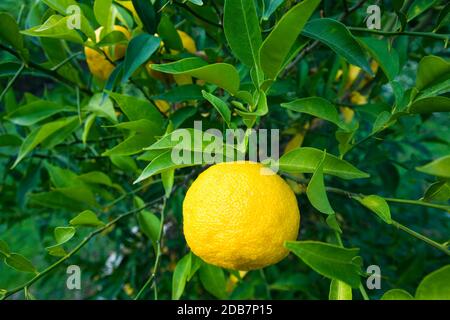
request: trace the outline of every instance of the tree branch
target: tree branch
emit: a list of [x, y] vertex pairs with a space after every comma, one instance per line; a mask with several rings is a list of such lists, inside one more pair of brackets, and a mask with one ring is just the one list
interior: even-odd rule
[[81, 241], [76, 247], [63, 257], [53, 264], [51, 265], [41, 272], [39, 272], [31, 279], [24, 284], [6, 292], [3, 297], [0, 298], [0, 300], [4, 300], [10, 296], [29, 287], [37, 281], [48, 274], [67, 260], [75, 254], [87, 244], [92, 238], [106, 230], [121, 220], [139, 212], [152, 205], [159, 201], [162, 198], [158, 198], [146, 204], [142, 207], [137, 209], [131, 210], [120, 215], [108, 223], [92, 232]]

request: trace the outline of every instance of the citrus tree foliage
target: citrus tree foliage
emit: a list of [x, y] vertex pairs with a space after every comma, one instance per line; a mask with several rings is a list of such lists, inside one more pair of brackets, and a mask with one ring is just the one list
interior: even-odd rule
[[[449, 6], [446, 1], [381, 1], [381, 30], [366, 29], [368, 1], [214, 0], [193, 1], [44, 0], [40, 1], [3, 1], [0, 5], [0, 231], [0, 298], [69, 298], [170, 299], [186, 298], [279, 299], [449, 299], [450, 281], [448, 262], [450, 173], [449, 116], [450, 64], [448, 58]], [[206, 264], [188, 250], [182, 231], [182, 203], [187, 187], [206, 166], [200, 162], [180, 166], [171, 160], [171, 134], [183, 128], [192, 129], [195, 121], [202, 121], [203, 130], [213, 128], [223, 131], [228, 128], [280, 129], [279, 172], [297, 194], [302, 218], [299, 239], [285, 244], [292, 254], [275, 266], [245, 273]], [[81, 290], [69, 290], [66, 285], [68, 265], [81, 267]], [[367, 266], [380, 266], [382, 287], [370, 290], [366, 283], [374, 282]]]

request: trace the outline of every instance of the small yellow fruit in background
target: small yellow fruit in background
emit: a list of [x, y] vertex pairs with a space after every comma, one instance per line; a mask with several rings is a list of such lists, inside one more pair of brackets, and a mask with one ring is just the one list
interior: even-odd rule
[[269, 169], [258, 163], [250, 162], [229, 162], [214, 165], [199, 175], [188, 190], [183, 203], [183, 213], [184, 233], [189, 246], [194, 253], [208, 263], [229, 269], [244, 270], [258, 269], [278, 262], [288, 255], [288, 251], [284, 247], [284, 242], [297, 239], [300, 221], [300, 213], [295, 195], [286, 182], [276, 174], [267, 174]]
[[[89, 47], [85, 47], [86, 62], [87, 62], [90, 72], [97, 78], [104, 81], [108, 79], [114, 68], [114, 65], [108, 60], [115, 61], [120, 59], [124, 57], [126, 52], [126, 45], [122, 44], [117, 45], [112, 47], [105, 47], [100, 49], [105, 52], [105, 53], [108, 58], [104, 57], [104, 55]], [[122, 32], [129, 40], [131, 36], [128, 30], [121, 26], [114, 26], [114, 30]], [[96, 36], [96, 42], [100, 42], [100, 36], [103, 28], [102, 27], [95, 30]]]
[[197, 48], [195, 42], [192, 37], [189, 36], [186, 32], [179, 30], [177, 30], [178, 33], [182, 42], [183, 47], [190, 53], [194, 54], [197, 52]]
[[163, 113], [167, 113], [170, 109], [170, 105], [167, 101], [163, 100], [155, 100], [154, 102], [158, 109]]

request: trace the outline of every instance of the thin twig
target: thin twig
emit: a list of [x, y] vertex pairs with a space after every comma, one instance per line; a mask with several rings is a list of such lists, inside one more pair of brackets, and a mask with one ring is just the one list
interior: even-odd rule
[[[31, 61], [27, 61], [29, 62], [26, 62], [26, 67], [42, 72], [49, 76], [53, 79], [64, 84], [70, 88], [79, 87], [81, 91], [87, 94], [92, 94], [92, 91], [87, 88], [83, 87], [72, 81], [62, 76], [55, 71], [45, 68], [38, 64]], [[13, 49], [6, 46], [2, 44], [0, 44], [0, 49], [8, 52], [13, 55], [17, 58], [21, 60], [21, 58], [19, 54]]]
[[[160, 262], [161, 256], [162, 238], [164, 230], [165, 211], [167, 198], [164, 196], [163, 205], [161, 211], [160, 223], [159, 234], [158, 239], [156, 243], [156, 258], [153, 266], [151, 275], [150, 276], [134, 298], [134, 300], [138, 300], [143, 294], [148, 287], [152, 284], [156, 286], [156, 278], [157, 272]], [[155, 286], [155, 297], [157, 297], [157, 292]]]
[[429, 32], [424, 32], [402, 31], [386, 31], [357, 27], [348, 27], [349, 30], [355, 32], [361, 32], [374, 34], [386, 36], [406, 36], [423, 37], [436, 39], [441, 40], [449, 40], [450, 38], [450, 34], [440, 34]]
[[29, 287], [37, 281], [46, 275], [59, 266], [75, 254], [87, 244], [92, 238], [106, 230], [117, 223], [121, 220], [132, 215], [137, 213], [154, 204], [162, 198], [158, 198], [146, 204], [142, 207], [137, 209], [131, 210], [120, 215], [108, 223], [92, 232], [87, 236], [72, 250], [67, 254], [41, 272], [39, 272], [31, 279], [24, 284], [6, 292], [0, 300], [4, 300], [10, 296], [24, 289]]

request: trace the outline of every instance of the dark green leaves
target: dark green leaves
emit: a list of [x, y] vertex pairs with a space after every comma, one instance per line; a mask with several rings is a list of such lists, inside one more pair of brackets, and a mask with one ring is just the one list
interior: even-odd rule
[[412, 103], [408, 109], [409, 112], [415, 114], [423, 114], [437, 112], [450, 112], [450, 98], [443, 96], [438, 96], [434, 97], [429, 97], [417, 100]]
[[359, 259], [358, 255], [359, 249], [348, 249], [326, 243], [311, 241], [290, 241], [285, 243], [285, 247], [301, 259], [305, 263], [318, 273], [328, 278], [342, 281], [354, 288], [360, 287], [360, 277], [361, 267], [358, 261]]
[[135, 71], [150, 58], [153, 53], [159, 48], [161, 42], [159, 38], [152, 35], [146, 34], [142, 34], [133, 38], [128, 45], [124, 62], [123, 67], [122, 83], [125, 83], [134, 72]]
[[[291, 151], [282, 156], [279, 160], [279, 167], [281, 171], [293, 173], [313, 173], [316, 169], [319, 163], [324, 156], [324, 152], [320, 150], [308, 147], [303, 147]], [[326, 154], [323, 166], [323, 173], [333, 175], [343, 179], [351, 179], [366, 178], [370, 175], [359, 170], [349, 163], [330, 154]]]
[[261, 67], [267, 77], [271, 79], [275, 79], [280, 71], [286, 60], [292, 47], [307, 21], [314, 11], [317, 6], [320, 2], [320, 0], [305, 0], [295, 6], [284, 15], [264, 41], [259, 52], [260, 56], [260, 61]]
[[171, 74], [189, 75], [206, 81], [216, 85], [226, 90], [234, 95], [238, 92], [240, 84], [239, 74], [234, 66], [224, 63], [217, 63], [208, 65], [205, 61], [199, 58], [187, 58], [175, 62], [164, 64], [154, 64], [150, 67], [154, 70]]
[[10, 14], [1, 12], [0, 15], [0, 39], [4, 41], [13, 47], [20, 55], [23, 60], [27, 61], [29, 57], [29, 52], [24, 46], [24, 42], [18, 26], [15, 20]]
[[132, 0], [133, 5], [141, 21], [146, 32], [151, 35], [155, 34], [157, 31], [157, 27], [159, 23], [160, 15], [157, 10], [160, 8], [156, 8], [152, 5], [152, 1], [144, 0]]
[[335, 124], [346, 131], [348, 127], [339, 117], [336, 107], [328, 101], [322, 98], [318, 97], [309, 97], [295, 100], [291, 102], [281, 104], [282, 107], [292, 111], [309, 114], [314, 116], [331, 122]]
[[22, 272], [37, 273], [37, 270], [29, 260], [23, 256], [17, 253], [12, 253], [10, 254], [4, 258], [4, 263], [13, 268], [17, 270]]
[[46, 143], [48, 147], [55, 145], [59, 143], [79, 125], [79, 120], [77, 116], [73, 116], [52, 122], [47, 123], [40, 127], [35, 129], [26, 137], [21, 146], [16, 160], [13, 166], [13, 168], [29, 153], [36, 147], [41, 144]]
[[262, 41], [260, 28], [255, 6], [254, 1], [242, 0], [225, 0], [224, 15], [224, 31], [228, 42], [235, 56], [245, 64], [250, 67], [258, 68], [259, 64], [258, 52]]
[[350, 63], [359, 67], [371, 75], [373, 74], [364, 52], [358, 42], [346, 27], [345, 25], [335, 20], [327, 18], [322, 19], [312, 20], [305, 25], [302, 33], [303, 35], [319, 41], [325, 44], [348, 61]]
[[399, 61], [399, 57], [397, 51], [391, 46], [387, 40], [383, 40], [375, 38], [359, 38], [360, 42], [367, 48], [371, 55], [378, 63], [389, 80], [392, 81], [398, 74], [400, 70]]
[[21, 255], [20, 254], [11, 252], [7, 243], [2, 240], [0, 240], [0, 257], [2, 257], [5, 264], [19, 271], [25, 272], [36, 273], [37, 271], [35, 267], [33, 265], [28, 259]]

